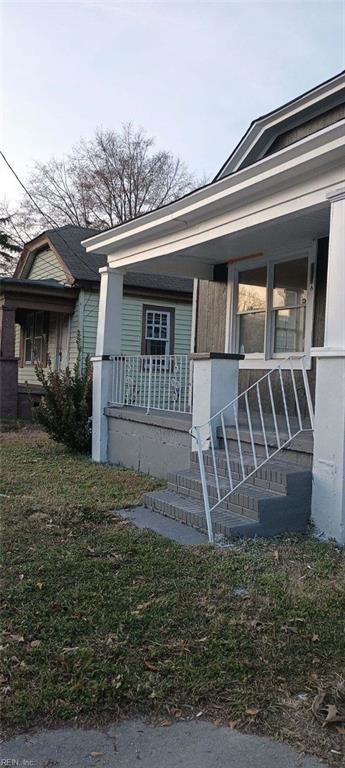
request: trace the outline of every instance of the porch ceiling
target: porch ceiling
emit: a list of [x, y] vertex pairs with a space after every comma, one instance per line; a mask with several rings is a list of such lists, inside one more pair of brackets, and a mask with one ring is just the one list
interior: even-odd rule
[[[288, 250], [308, 244], [313, 240], [328, 236], [330, 213], [329, 206], [326, 202], [322, 205], [298, 215], [282, 217], [268, 223], [250, 227], [240, 231], [213, 239], [188, 248], [183, 248], [172, 253], [155, 257], [140, 262], [140, 271], [149, 273], [191, 276], [207, 279], [212, 279], [214, 265], [262, 252], [267, 256], [283, 249]], [[126, 266], [128, 271], [138, 271], [138, 264]]]

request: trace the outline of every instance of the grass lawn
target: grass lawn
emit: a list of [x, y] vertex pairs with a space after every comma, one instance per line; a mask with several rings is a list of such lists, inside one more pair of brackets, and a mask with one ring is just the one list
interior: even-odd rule
[[2, 711], [6, 732], [69, 721], [98, 723], [136, 713], [154, 717], [168, 725], [172, 719], [202, 715], [216, 722], [285, 739], [339, 766], [344, 758], [344, 722], [323, 725], [310, 710], [317, 692], [325, 692], [324, 704], [344, 705], [345, 614], [345, 554], [338, 547], [302, 537], [238, 543], [229, 549], [215, 550], [208, 547], [185, 549], [154, 534], [138, 530], [109, 511], [137, 503], [143, 490], [154, 487], [155, 481], [126, 470], [94, 465], [84, 457], [72, 456], [37, 431], [26, 429], [2, 435], [1, 499], [2, 503], [3, 582]]

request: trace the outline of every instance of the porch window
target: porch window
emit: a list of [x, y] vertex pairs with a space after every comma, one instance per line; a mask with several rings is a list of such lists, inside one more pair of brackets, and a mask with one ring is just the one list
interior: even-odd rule
[[302, 257], [285, 257], [278, 260], [271, 260], [249, 269], [238, 271], [235, 281], [236, 309], [236, 318], [234, 348], [247, 357], [269, 360], [273, 358], [293, 354], [303, 354], [309, 349], [311, 338], [312, 312], [312, 284], [311, 253]]
[[143, 335], [142, 352], [144, 355], [163, 356], [168, 355], [173, 353], [174, 319], [174, 314], [173, 310], [157, 307], [153, 307], [145, 306], [143, 313]]
[[274, 265], [273, 286], [273, 328], [274, 338], [273, 347], [274, 353], [304, 352], [305, 322], [307, 295], [308, 273], [308, 258], [303, 258]]
[[23, 361], [25, 365], [32, 365], [36, 362], [46, 363], [47, 351], [47, 337], [48, 317], [46, 312], [40, 311], [28, 313], [25, 324], [23, 328]]
[[239, 337], [240, 351], [248, 354], [255, 353], [264, 354], [266, 312], [267, 304], [267, 266], [248, 270], [239, 273], [238, 284], [238, 307]]

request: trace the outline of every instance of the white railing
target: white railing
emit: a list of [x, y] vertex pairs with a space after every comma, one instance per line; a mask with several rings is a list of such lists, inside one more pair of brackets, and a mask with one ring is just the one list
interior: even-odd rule
[[[212, 519], [212, 512], [228, 499], [232, 493], [248, 480], [264, 465], [300, 433], [314, 429], [314, 417], [312, 401], [304, 359], [300, 359], [301, 367], [298, 371], [294, 370], [292, 359], [288, 358], [268, 372], [204, 423], [191, 429], [192, 436], [196, 439], [206, 519], [210, 544], [214, 542]], [[216, 457], [216, 448], [218, 437], [223, 438], [226, 469], [225, 477], [219, 475]], [[278, 396], [281, 403], [283, 415], [278, 414], [276, 404]], [[228, 445], [230, 426], [233, 445], [233, 450]], [[207, 470], [205, 464], [205, 454], [207, 450]], [[296, 373], [300, 374], [300, 382], [297, 381]], [[304, 406], [307, 413], [307, 418], [303, 413]], [[244, 429], [247, 439], [244, 444]], [[290, 391], [287, 385], [290, 378]]]
[[145, 409], [148, 414], [152, 410], [159, 410], [180, 413], [191, 413], [192, 377], [192, 363], [187, 355], [175, 355], [162, 356], [117, 356], [111, 357], [113, 365], [112, 376], [111, 405], [122, 406], [132, 406]]

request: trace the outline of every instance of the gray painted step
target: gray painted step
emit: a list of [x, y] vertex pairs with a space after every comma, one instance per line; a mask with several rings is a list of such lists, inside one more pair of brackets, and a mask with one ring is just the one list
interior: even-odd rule
[[[307, 440], [293, 441], [292, 448], [282, 451], [259, 469], [212, 512], [213, 532], [229, 537], [239, 536], [246, 537], [260, 536], [267, 537], [289, 532], [302, 532], [306, 529], [310, 515], [312, 474], [310, 468], [312, 460], [312, 443], [309, 435]], [[169, 474], [167, 489], [144, 494], [144, 504], [151, 509], [202, 531], [207, 530], [197, 453], [193, 452], [191, 456], [190, 468]], [[223, 440], [219, 440], [220, 448], [215, 451], [215, 458], [221, 495], [225, 495], [229, 489], [227, 461]], [[228, 438], [227, 442], [232, 475], [234, 483], [242, 477], [240, 457], [237, 442], [233, 438], [233, 430], [227, 428]], [[211, 506], [218, 502], [217, 487], [212, 455], [211, 451], [205, 451], [204, 459], [209, 496]], [[249, 432], [243, 441], [243, 458], [246, 474], [254, 470], [254, 464]], [[259, 440], [256, 447], [258, 457], [265, 455], [265, 446]]]
[[[184, 523], [204, 532], [207, 531], [206, 519], [203, 504], [201, 503], [179, 495], [169, 490], [158, 490], [160, 491], [149, 492], [144, 494], [143, 499], [144, 504], [154, 511]], [[221, 534], [228, 537], [233, 536], [255, 536], [261, 525], [255, 519], [245, 518], [230, 512], [217, 510], [212, 515], [212, 519], [215, 533]]]
[[[289, 532], [304, 532], [308, 523], [310, 514], [310, 489], [309, 497], [275, 494], [265, 495], [260, 499], [257, 512], [244, 507], [240, 508], [240, 515], [236, 511], [236, 506], [231, 504], [228, 509], [218, 508], [212, 512], [212, 520], [214, 532], [222, 534], [227, 537], [239, 536], [246, 537], [260, 536], [267, 537]], [[151, 509], [202, 530], [207, 530], [203, 501], [167, 489], [144, 494], [143, 503]]]
[[[304, 467], [312, 468], [313, 452], [313, 436], [312, 432], [306, 431], [296, 437], [284, 448], [280, 450], [277, 456], [281, 460], [288, 461]], [[225, 428], [229, 453], [237, 455], [239, 454], [236, 430], [232, 427]], [[240, 433], [242, 450], [253, 455], [251, 451], [251, 442], [249, 430], [241, 428]], [[258, 456], [265, 456], [265, 448], [263, 436], [260, 432], [254, 432], [255, 449]], [[267, 433], [267, 441], [270, 453], [277, 449], [277, 441], [274, 433]], [[224, 449], [224, 436], [220, 427], [217, 431], [219, 449]], [[288, 435], [280, 433], [281, 444], [288, 439]]]
[[[268, 499], [276, 499], [279, 495], [285, 498], [285, 494], [274, 492], [268, 489], [262, 489], [244, 482], [241, 486], [219, 505], [220, 510], [224, 510], [232, 512], [241, 516], [248, 516], [257, 520], [261, 520], [261, 514]], [[168, 489], [176, 493], [193, 499], [203, 505], [202, 485], [198, 468], [194, 469], [168, 474]], [[209, 497], [211, 506], [217, 503], [218, 499], [215, 475], [207, 475]], [[219, 476], [218, 480], [221, 496], [225, 496], [229, 490], [229, 484], [226, 478]]]
[[[258, 487], [265, 488], [281, 493], [288, 493], [293, 492], [302, 484], [311, 479], [311, 470], [304, 466], [299, 464], [295, 464], [291, 461], [284, 460], [280, 455], [271, 459], [253, 474], [247, 482]], [[242, 479], [241, 463], [238, 453], [233, 450], [229, 455], [230, 466], [233, 482], [235, 483]], [[228, 468], [225, 450], [215, 450], [215, 455], [217, 471], [219, 476], [228, 478]], [[254, 470], [253, 453], [243, 452], [243, 460], [246, 476]], [[205, 451], [203, 455], [206, 473], [214, 474], [214, 467], [212, 453], [211, 451]], [[191, 469], [195, 469], [199, 472], [199, 467], [198, 456], [196, 452], [191, 452]]]

